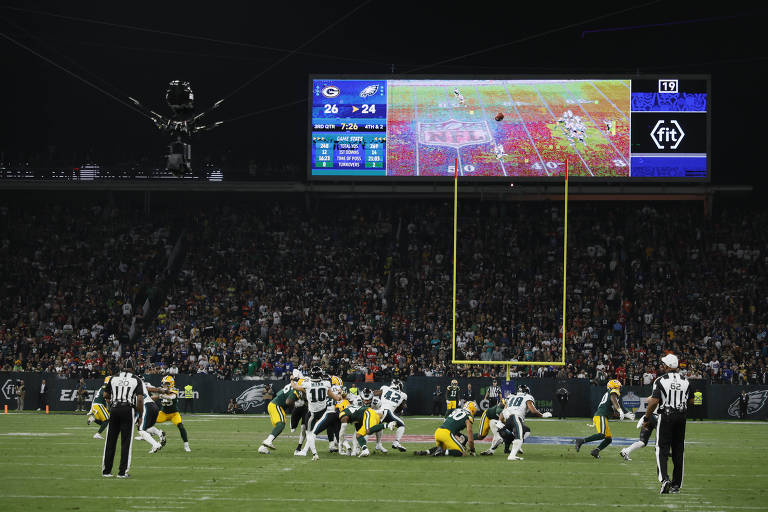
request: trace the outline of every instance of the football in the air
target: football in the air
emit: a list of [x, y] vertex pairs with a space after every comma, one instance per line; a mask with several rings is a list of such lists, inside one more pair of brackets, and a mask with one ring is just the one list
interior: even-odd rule
[[503, 120], [504, 116], [503, 113], [497, 113], [495, 117], [496, 122], [497, 121], [499, 121]]

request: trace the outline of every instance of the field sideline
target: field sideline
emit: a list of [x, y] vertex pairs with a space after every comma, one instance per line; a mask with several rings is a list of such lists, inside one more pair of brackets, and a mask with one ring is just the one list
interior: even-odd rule
[[[267, 456], [255, 452], [271, 427], [265, 416], [186, 415], [184, 421], [193, 451], [185, 454], [178, 431], [170, 424], [159, 425], [168, 432], [168, 444], [160, 453], [150, 456], [148, 444], [135, 440], [130, 480], [100, 478], [100, 465], [104, 442], [91, 438], [96, 429], [85, 425], [85, 416], [68, 413], [47, 415], [31, 413], [0, 415], [0, 480], [2, 484], [3, 510], [106, 510], [141, 511], [293, 509], [299, 507], [308, 510], [462, 510], [470, 506], [493, 507], [504, 504], [525, 510], [587, 511], [597, 509], [711, 511], [768, 510], [768, 491], [765, 486], [768, 470], [764, 465], [768, 457], [768, 424], [757, 422], [688, 422], [685, 483], [681, 495], [658, 495], [653, 447], [633, 452], [633, 462], [624, 462], [618, 455], [619, 446], [608, 446], [600, 460], [594, 460], [586, 449], [577, 454], [572, 445], [525, 444], [525, 461], [509, 462], [500, 450], [494, 457], [438, 458], [414, 457], [411, 452], [430, 444], [407, 442], [408, 454], [393, 451], [361, 460], [327, 454], [327, 442], [318, 442], [321, 461], [292, 456], [297, 438], [287, 429], [276, 442], [278, 450]], [[566, 420], [530, 420], [533, 435], [546, 444], [550, 438], [586, 436], [592, 432], [585, 417]], [[430, 436], [441, 420], [435, 418], [407, 418], [407, 435]], [[638, 435], [633, 422], [612, 422], [610, 426], [616, 438], [632, 439]]]

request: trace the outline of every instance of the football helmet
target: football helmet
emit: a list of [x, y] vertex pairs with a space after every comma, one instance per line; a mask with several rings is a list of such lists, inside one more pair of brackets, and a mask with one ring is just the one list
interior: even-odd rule
[[465, 409], [470, 412], [472, 416], [475, 416], [477, 412], [478, 408], [477, 404], [473, 401], [470, 401], [464, 405], [464, 409]]
[[331, 381], [332, 385], [339, 386], [343, 386], [343, 382], [341, 378], [337, 376], [331, 376]]
[[402, 391], [402, 387], [403, 387], [402, 381], [399, 379], [393, 379], [390, 385], [390, 387], [399, 391]]
[[297, 381], [301, 379], [303, 379], [303, 373], [298, 369], [294, 369], [292, 372], [291, 380], [293, 381]]
[[355, 407], [361, 407], [364, 405], [363, 400], [360, 396], [358, 396], [353, 400], [352, 405]]
[[342, 397], [346, 397], [349, 393], [348, 389], [347, 387], [342, 385], [341, 388], [341, 393]]
[[371, 401], [371, 407], [376, 410], [381, 408], [381, 399], [378, 397], [374, 396]]
[[310, 371], [310, 376], [311, 380], [316, 381], [318, 381], [322, 379], [323, 375], [323, 369], [318, 366], [313, 366]]
[[619, 389], [621, 388], [621, 384], [619, 380], [613, 379], [607, 383], [607, 389], [610, 390]]
[[458, 381], [456, 379], [452, 379], [450, 385], [453, 386], [458, 386]]
[[517, 387], [518, 394], [519, 393], [531, 394], [530, 393], [530, 389], [527, 385], [523, 384], [522, 384]]
[[363, 403], [367, 405], [371, 403], [373, 398], [374, 398], [373, 391], [369, 388], [365, 388], [360, 392], [360, 397]]
[[176, 387], [175, 386], [175, 381], [172, 375], [167, 375], [162, 378], [161, 385], [165, 387], [172, 388]]

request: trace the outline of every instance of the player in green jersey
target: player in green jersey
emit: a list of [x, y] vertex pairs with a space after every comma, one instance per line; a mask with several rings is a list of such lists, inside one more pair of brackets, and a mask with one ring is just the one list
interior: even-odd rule
[[[370, 455], [366, 441], [366, 436], [374, 434], [384, 429], [385, 425], [381, 423], [379, 415], [370, 406], [374, 396], [370, 389], [365, 388], [361, 393], [354, 403], [342, 411], [339, 416], [341, 423], [339, 434], [340, 441], [343, 441], [346, 428], [349, 423], [354, 424], [357, 429], [356, 434], [356, 440], [360, 450], [359, 451], [358, 457], [366, 457]], [[354, 451], [350, 453], [354, 455]]]
[[[93, 435], [93, 439], [104, 439], [101, 433], [108, 427], [109, 417], [108, 404], [103, 394], [104, 390], [101, 386], [96, 392], [88, 415], [87, 424], [97, 423], [100, 427], [98, 432]], [[107, 376], [104, 381], [104, 385], [108, 383], [111, 377]]]
[[286, 414], [285, 409], [292, 407], [299, 398], [296, 382], [292, 381], [281, 389], [269, 403], [267, 409], [273, 429], [269, 436], [264, 440], [257, 451], [262, 454], [269, 454], [271, 450], [277, 449], [272, 442], [279, 436], [286, 426]]
[[[445, 418], [443, 423], [435, 432], [435, 439], [436, 447], [427, 451], [428, 450], [415, 451], [414, 455], [432, 455], [437, 456], [441, 455], [460, 456], [475, 455], [474, 436], [472, 430], [472, 426], [477, 409], [477, 405], [474, 401], [470, 401], [462, 408], [451, 411]], [[463, 445], [465, 437], [461, 435], [461, 431], [466, 428], [467, 433], [466, 438], [470, 451], [465, 450]]]
[[[185, 452], [191, 452], [189, 445], [187, 432], [182, 422], [182, 419], [178, 407], [178, 398], [179, 390], [175, 388], [175, 382], [172, 376], [168, 375], [162, 378], [162, 388], [150, 388], [150, 391], [160, 391], [160, 411], [157, 418], [156, 423], [159, 424], [170, 420], [179, 429], [184, 445]], [[161, 443], [165, 445], [165, 435], [163, 431]]]
[[608, 425], [608, 418], [613, 416], [624, 419], [624, 413], [620, 403], [620, 394], [621, 383], [615, 379], [607, 382], [607, 391], [603, 396], [593, 416], [593, 423], [597, 431], [595, 434], [586, 438], [574, 440], [577, 453], [583, 444], [600, 440], [600, 445], [589, 453], [598, 460], [600, 457], [600, 452], [612, 443], [612, 434]]
[[457, 379], [453, 379], [450, 384], [446, 389], [445, 400], [446, 398], [446, 412], [449, 413], [458, 407], [460, 396], [460, 390]]

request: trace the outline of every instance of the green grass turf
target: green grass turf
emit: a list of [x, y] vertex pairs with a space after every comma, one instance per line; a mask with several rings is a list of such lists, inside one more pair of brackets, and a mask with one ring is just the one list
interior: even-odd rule
[[[525, 444], [525, 461], [509, 462], [500, 450], [494, 457], [437, 458], [415, 457], [411, 452], [428, 444], [407, 443], [409, 453], [391, 453], [358, 459], [327, 454], [327, 442], [318, 442], [321, 461], [292, 456], [296, 441], [287, 429], [276, 442], [277, 451], [263, 456], [255, 451], [270, 429], [267, 417], [187, 415], [184, 421], [193, 451], [185, 454], [177, 428], [170, 424], [159, 425], [170, 435], [167, 446], [160, 453], [150, 456], [146, 442], [135, 441], [130, 480], [104, 479], [99, 475], [104, 442], [91, 438], [96, 428], [86, 426], [84, 415], [27, 413], [0, 415], [0, 473], [2, 510], [158, 511], [199, 510], [384, 510], [389, 511], [464, 510], [469, 506], [515, 506], [515, 510], [564, 511], [612, 509], [710, 511], [768, 510], [768, 431], [767, 423], [688, 423], [684, 489], [680, 495], [659, 495], [652, 447], [633, 452], [633, 462], [625, 462], [617, 455], [619, 447], [609, 446], [598, 461], [589, 456], [590, 444], [577, 454], [572, 446]], [[533, 436], [585, 436], [592, 432], [585, 417], [566, 420], [530, 420]], [[432, 434], [440, 421], [436, 419], [407, 418], [407, 434]], [[633, 422], [610, 423], [614, 436], [632, 438], [638, 434]]]

